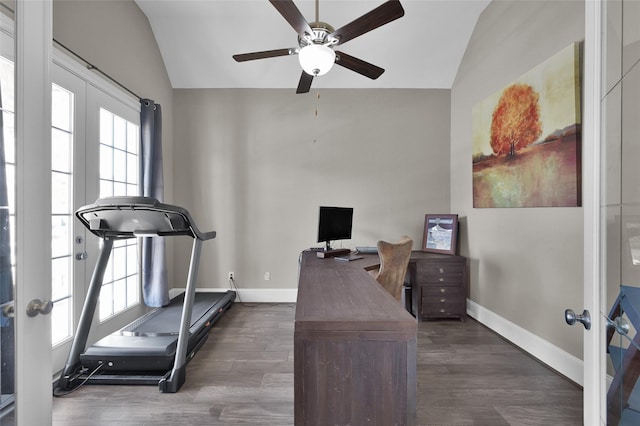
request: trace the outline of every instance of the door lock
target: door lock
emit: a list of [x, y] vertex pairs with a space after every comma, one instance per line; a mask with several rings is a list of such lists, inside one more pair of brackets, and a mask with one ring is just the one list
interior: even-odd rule
[[568, 325], [573, 325], [577, 322], [581, 322], [586, 330], [590, 330], [591, 326], [591, 319], [590, 314], [588, 310], [583, 310], [582, 315], [577, 315], [574, 311], [570, 309], [565, 309], [565, 320]]
[[88, 258], [88, 254], [85, 250], [84, 252], [76, 253], [75, 257], [77, 261], [85, 260]]

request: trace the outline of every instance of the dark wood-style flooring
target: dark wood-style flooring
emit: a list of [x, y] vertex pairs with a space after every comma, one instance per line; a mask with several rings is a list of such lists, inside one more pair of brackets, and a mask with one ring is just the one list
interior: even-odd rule
[[[159, 425], [249, 425], [283, 426], [293, 424], [293, 323], [295, 304], [265, 304], [245, 305], [236, 303], [212, 329], [208, 341], [188, 366], [186, 383], [177, 394], [162, 394], [154, 386], [86, 386], [63, 398], [54, 398], [53, 424], [69, 426], [83, 425], [102, 426]], [[470, 319], [465, 322], [454, 321], [420, 322], [418, 329], [418, 410], [417, 425], [554, 425], [582, 425], [582, 389], [555, 373], [474, 320]]]

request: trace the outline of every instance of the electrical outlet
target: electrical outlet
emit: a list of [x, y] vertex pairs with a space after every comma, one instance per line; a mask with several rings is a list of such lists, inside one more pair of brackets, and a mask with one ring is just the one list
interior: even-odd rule
[[228, 279], [230, 280], [234, 280], [234, 272], [230, 272], [232, 271], [228, 272]]
[[264, 280], [268, 280], [266, 281], [270, 280], [271, 277], [270, 272], [265, 272], [264, 275]]

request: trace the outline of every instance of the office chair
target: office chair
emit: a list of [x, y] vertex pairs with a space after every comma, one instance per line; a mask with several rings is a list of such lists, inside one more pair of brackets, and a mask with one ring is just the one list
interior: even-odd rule
[[413, 242], [408, 236], [403, 236], [399, 242], [393, 243], [382, 241], [377, 242], [378, 253], [380, 258], [380, 267], [376, 279], [389, 293], [399, 301], [401, 300], [403, 284], [411, 254]]

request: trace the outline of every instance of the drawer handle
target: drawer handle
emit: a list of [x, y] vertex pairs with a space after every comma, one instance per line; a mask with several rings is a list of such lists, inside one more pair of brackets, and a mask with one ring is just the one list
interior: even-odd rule
[[443, 268], [439, 268], [439, 272], [442, 273], [444, 273], [444, 269]]
[[440, 290], [441, 293], [445, 293], [446, 291], [446, 289], [442, 288]]
[[442, 277], [440, 278], [439, 279], [440, 282], [444, 282], [444, 278]]
[[440, 313], [445, 313], [445, 309], [440, 309]]
[[440, 301], [442, 303], [446, 302], [446, 299], [445, 298], [441, 298]]

